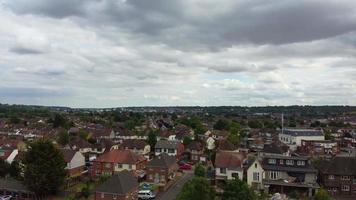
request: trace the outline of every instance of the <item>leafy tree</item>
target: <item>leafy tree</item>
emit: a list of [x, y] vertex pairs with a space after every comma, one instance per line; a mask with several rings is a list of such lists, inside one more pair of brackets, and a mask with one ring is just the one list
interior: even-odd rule
[[10, 165], [8, 169], [9, 173], [10, 176], [16, 179], [20, 177], [20, 172], [21, 170], [18, 162], [17, 161], [13, 161]]
[[6, 160], [0, 159], [0, 177], [5, 177], [8, 173], [8, 172], [10, 166], [8, 165], [10, 164], [5, 161]]
[[22, 120], [15, 115], [13, 115], [9, 118], [9, 122], [12, 124], [19, 124], [21, 121]]
[[264, 126], [259, 122], [261, 121], [255, 120], [249, 120], [248, 122], [248, 126], [251, 128], [261, 128]]
[[179, 195], [178, 194], [177, 200], [194, 200], [192, 199], [201, 200], [214, 200], [215, 198], [215, 190], [211, 187], [209, 183], [205, 178], [200, 177], [196, 177], [189, 181], [184, 185], [182, 190]]
[[60, 132], [57, 140], [58, 143], [64, 146], [68, 144], [70, 139], [70, 138], [69, 134], [65, 131], [61, 131], [63, 132]]
[[328, 193], [324, 188], [320, 188], [316, 194], [315, 193], [314, 200], [331, 200], [332, 198], [330, 197]]
[[190, 137], [186, 136], [183, 138], [183, 143], [185, 146], [189, 145], [192, 141], [192, 139]]
[[195, 168], [194, 172], [195, 176], [200, 177], [205, 177], [206, 173], [206, 171], [204, 167], [200, 164], [198, 164]]
[[224, 192], [222, 196], [222, 200], [254, 200], [257, 198], [256, 195], [252, 189], [250, 189], [246, 183], [237, 178], [234, 178], [236, 179], [227, 182], [224, 188]]
[[230, 126], [229, 121], [225, 119], [220, 119], [214, 124], [213, 128], [217, 130], [228, 130]]
[[65, 169], [66, 164], [63, 157], [62, 153], [48, 140], [39, 140], [29, 144], [29, 149], [26, 153], [23, 160], [24, 166], [24, 182], [28, 188], [40, 196], [44, 196], [56, 193], [59, 187], [63, 185], [67, 173]]
[[155, 132], [156, 131], [151, 130], [148, 135], [147, 142], [149, 144], [151, 148], [152, 149], [153, 149], [157, 142], [157, 136]]
[[56, 113], [52, 122], [53, 124], [53, 128], [64, 127], [66, 126], [66, 122], [67, 123], [65, 118], [61, 115], [57, 113], [57, 115]]

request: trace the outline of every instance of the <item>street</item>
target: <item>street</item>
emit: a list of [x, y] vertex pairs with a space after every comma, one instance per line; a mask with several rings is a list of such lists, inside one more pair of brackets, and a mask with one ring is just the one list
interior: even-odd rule
[[185, 173], [180, 180], [179, 180], [170, 187], [167, 191], [162, 194], [158, 195], [157, 199], [160, 200], [174, 200], [178, 194], [179, 194], [182, 189], [184, 184], [193, 178], [194, 176], [193, 172], [185, 172]]

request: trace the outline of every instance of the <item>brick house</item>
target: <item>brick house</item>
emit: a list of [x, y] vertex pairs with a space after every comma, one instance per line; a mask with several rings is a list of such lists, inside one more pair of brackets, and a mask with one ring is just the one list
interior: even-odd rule
[[79, 176], [84, 172], [85, 162], [85, 158], [83, 154], [78, 151], [71, 150], [69, 149], [61, 149], [64, 159], [67, 165], [66, 168], [70, 177], [75, 177]]
[[322, 141], [316, 140], [302, 140], [301, 143], [301, 145], [297, 150], [299, 154], [308, 156], [317, 157], [329, 156], [333, 156], [339, 153], [340, 151], [340, 147], [338, 143], [339, 142], [327, 140], [320, 140]]
[[124, 170], [114, 175], [101, 185], [94, 191], [95, 193], [95, 200], [136, 200], [138, 197], [138, 191], [139, 185], [137, 179], [132, 172], [130, 172], [126, 170]]
[[160, 140], [156, 143], [155, 148], [155, 155], [157, 156], [161, 154], [161, 153], [165, 153], [171, 156], [175, 156], [178, 159], [180, 159], [184, 151], [184, 146], [181, 142], [177, 141], [161, 140]]
[[178, 166], [176, 162], [176, 158], [174, 156], [170, 156], [164, 153], [154, 158], [149, 162], [147, 163], [146, 172], [147, 176], [147, 180], [148, 182], [159, 183], [164, 185], [174, 178], [176, 173], [178, 169]]
[[115, 150], [110, 151], [100, 156], [95, 160], [94, 159], [91, 174], [92, 176], [105, 175], [111, 175], [119, 172], [123, 170], [136, 171], [144, 169], [146, 164], [146, 158], [141, 155], [139, 155], [129, 150], [119, 150], [115, 149]]
[[206, 162], [206, 155], [204, 153], [204, 145], [200, 142], [196, 141], [192, 141], [190, 144], [185, 147], [185, 153], [189, 156], [189, 160], [196, 163], [197, 162]]
[[215, 170], [215, 178], [217, 183], [219, 182], [223, 182], [227, 180], [231, 180], [237, 177], [241, 180], [243, 180], [243, 172], [244, 174], [243, 165], [244, 161], [245, 162], [246, 158], [245, 154], [240, 152], [234, 152], [220, 151], [216, 153], [215, 164], [214, 162]]
[[149, 154], [150, 150], [150, 146], [145, 140], [137, 139], [125, 139], [127, 140], [123, 140], [122, 144], [119, 147], [119, 149], [127, 149], [132, 151], [140, 155], [145, 155]]
[[317, 182], [317, 170], [313, 166], [309, 158], [305, 157], [294, 157], [288, 156], [268, 155], [270, 156], [259, 157], [249, 164], [247, 171], [247, 183], [255, 189], [265, 190], [265, 192], [270, 193], [280, 193], [287, 194], [291, 192], [297, 192], [302, 195], [303, 194], [310, 197], [314, 194], [319, 187], [319, 185]]
[[352, 197], [356, 198], [356, 158], [352, 157], [335, 157], [328, 161], [322, 161], [319, 166], [320, 180], [321, 184], [325, 187], [332, 196], [339, 196]]

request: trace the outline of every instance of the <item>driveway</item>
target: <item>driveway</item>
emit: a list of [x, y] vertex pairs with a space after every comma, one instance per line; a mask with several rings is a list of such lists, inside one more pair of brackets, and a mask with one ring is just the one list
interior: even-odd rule
[[184, 184], [190, 180], [194, 177], [194, 175], [192, 171], [188, 171], [190, 172], [185, 172], [183, 176], [166, 191], [163, 193], [158, 195], [157, 200], [174, 200], [180, 192], [182, 189]]

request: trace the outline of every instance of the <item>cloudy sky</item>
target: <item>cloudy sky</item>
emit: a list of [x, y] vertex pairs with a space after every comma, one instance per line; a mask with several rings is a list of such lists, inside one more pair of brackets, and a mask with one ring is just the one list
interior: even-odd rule
[[258, 105], [346, 105], [356, 105], [356, 1], [350, 0], [192, 0], [0, 0], [0, 103], [55, 105], [78, 107], [89, 107], [193, 105]]

